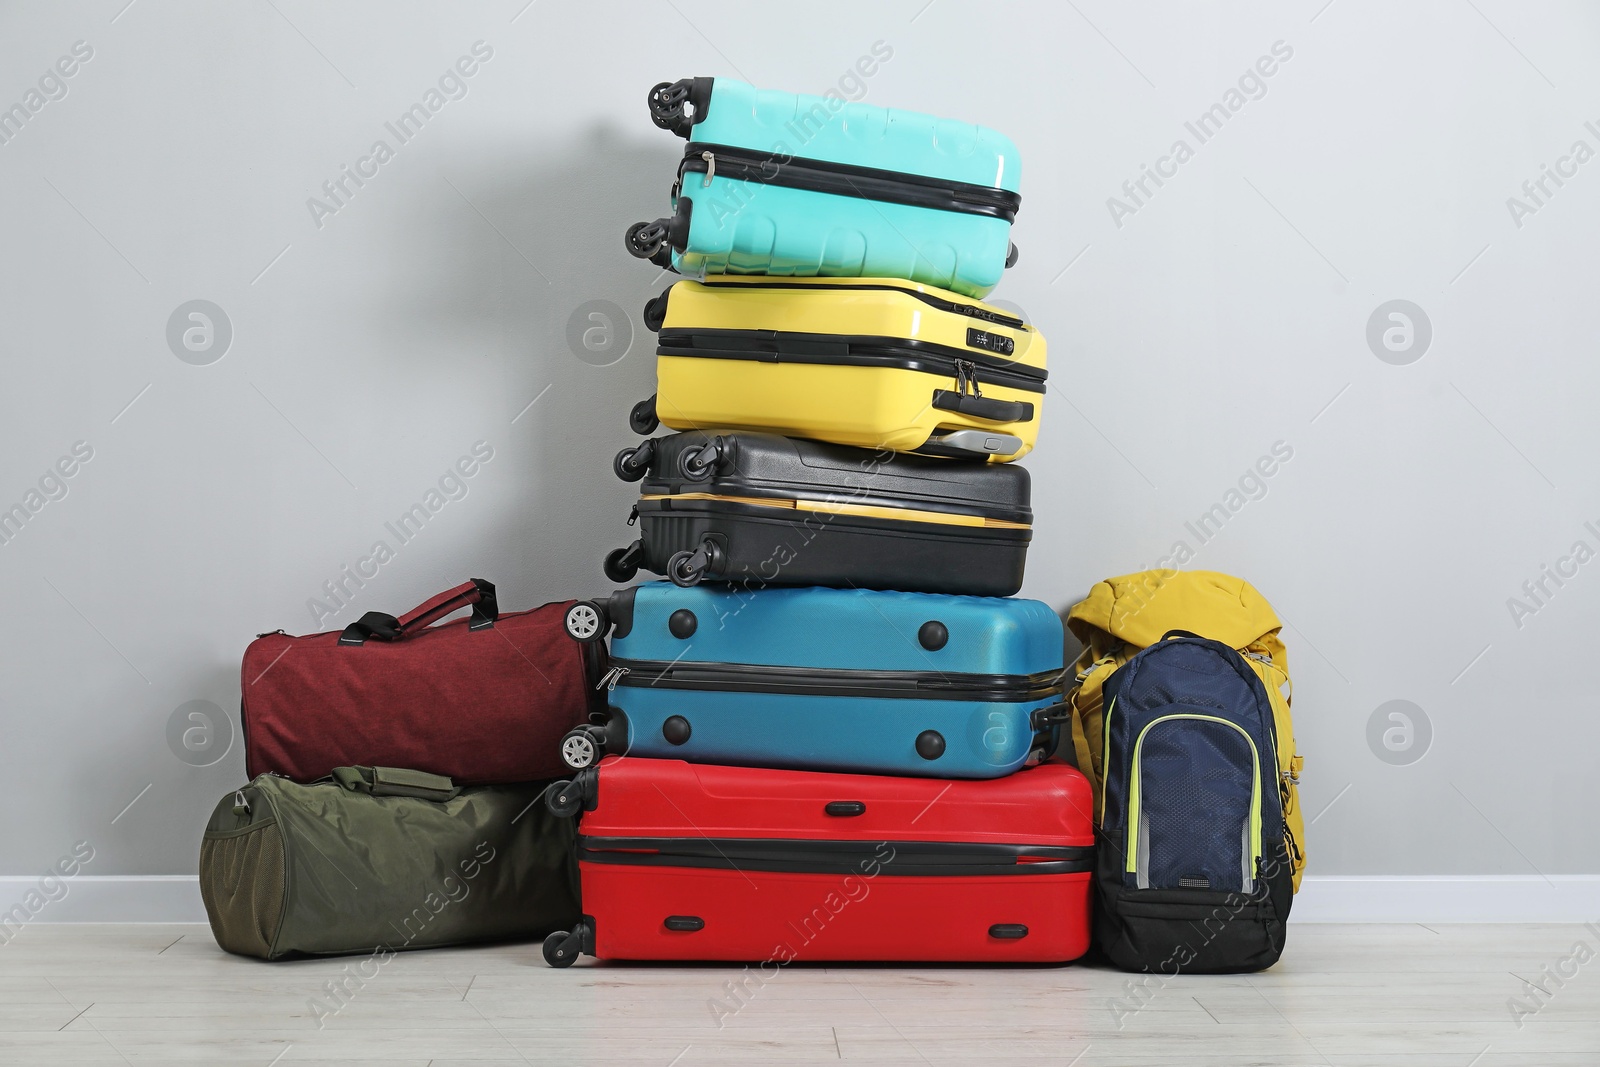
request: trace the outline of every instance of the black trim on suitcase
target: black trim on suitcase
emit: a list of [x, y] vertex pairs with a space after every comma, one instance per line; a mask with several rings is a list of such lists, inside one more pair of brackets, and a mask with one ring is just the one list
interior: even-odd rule
[[783, 666], [719, 662], [640, 660], [613, 658], [611, 666], [627, 670], [616, 681], [621, 686], [730, 692], [751, 692], [801, 695], [870, 697], [1024, 703], [1059, 696], [1063, 691], [1064, 671], [1050, 671], [1029, 675], [955, 674], [932, 671], [905, 671]]
[[1044, 393], [1047, 370], [1018, 364], [985, 352], [963, 350], [926, 341], [875, 336], [744, 330], [677, 328], [661, 330], [657, 355], [705, 358], [741, 359], [775, 363], [886, 367], [920, 372], [1040, 393]]
[[[953, 302], [916, 289], [888, 284], [854, 283], [808, 284], [765, 280], [757, 282], [744, 283], [713, 280], [715, 276], [709, 276], [698, 283], [707, 288], [805, 290], [815, 293], [823, 293], [839, 290], [873, 290], [898, 292], [919, 300], [942, 311], [959, 314], [1020, 330], [1032, 330], [1025, 321], [975, 304]], [[670, 287], [654, 299], [660, 302], [659, 315], [664, 317]], [[645, 321], [648, 327], [651, 315], [647, 312]], [[650, 329], [659, 331], [659, 322]]]
[[[926, 527], [925, 533], [952, 533], [973, 544], [979, 540], [1030, 541], [1031, 511], [968, 506], [962, 509], [956, 502], [916, 502], [914, 507], [902, 501], [838, 493], [831, 496], [738, 487], [738, 496], [774, 501], [770, 506], [734, 500], [679, 498], [679, 494], [700, 491], [698, 487], [679, 486], [676, 490], [646, 482], [643, 487], [647, 495], [657, 495], [661, 499], [641, 499], [637, 506], [640, 517], [691, 512], [770, 517], [775, 508], [784, 512], [779, 516], [800, 523], [812, 515], [837, 528], [849, 527], [890, 534], [903, 533], [908, 526]], [[970, 526], [909, 517], [899, 518], [799, 509], [785, 505], [791, 501], [842, 502], [889, 509], [992, 518], [1018, 523], [1018, 527]]]
[[[625, 837], [578, 837], [578, 856], [581, 861], [606, 864], [705, 868], [787, 873], [861, 874], [865, 864], [878, 863], [884, 874], [900, 876], [1055, 875], [1090, 872], [1094, 867], [1094, 847], [915, 841], [849, 841], [773, 839]], [[888, 859], [883, 854], [886, 845], [892, 851]]]
[[677, 182], [681, 184], [686, 173], [704, 173], [709, 177], [718, 174], [733, 180], [776, 185], [809, 192], [837, 195], [951, 212], [995, 217], [1011, 224], [1021, 203], [1019, 192], [931, 176], [751, 150], [735, 146], [690, 141], [680, 165]]

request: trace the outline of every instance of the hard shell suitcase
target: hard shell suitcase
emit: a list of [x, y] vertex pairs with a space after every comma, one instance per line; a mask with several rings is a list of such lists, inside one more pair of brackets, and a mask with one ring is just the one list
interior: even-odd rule
[[689, 432], [655, 439], [619, 454], [614, 467], [624, 479], [644, 477], [636, 510], [640, 539], [607, 555], [605, 570], [610, 580], [625, 584], [643, 567], [687, 587], [703, 579], [736, 583], [747, 590], [773, 585], [818, 585], [1006, 597], [1020, 590], [1030, 536], [1029, 473], [1021, 466], [961, 463], [836, 446], [766, 434]]
[[579, 815], [578, 853], [585, 915], [572, 930], [551, 934], [544, 955], [553, 966], [568, 966], [583, 952], [603, 958], [760, 961], [764, 973], [793, 961], [879, 960], [973, 962], [1067, 962], [1089, 948], [1090, 873], [1094, 847], [1088, 783], [1077, 769], [1053, 760], [999, 781], [967, 782], [779, 771], [611, 757], [548, 794], [552, 811]]
[[673, 215], [631, 227], [626, 237], [630, 253], [689, 275], [728, 274], [910, 278], [980, 298], [990, 292], [1016, 258], [1009, 234], [1019, 203], [1020, 156], [1013, 142], [995, 130], [924, 114], [818, 96], [761, 90], [731, 79], [701, 77], [656, 85], [647, 97], [652, 121], [689, 141], [672, 191]]
[[604, 602], [580, 601], [567, 610], [568, 632], [595, 641], [612, 625], [611, 667], [604, 679], [611, 705], [606, 722], [577, 728], [562, 741], [563, 759], [576, 770], [591, 764], [599, 750], [707, 763], [969, 779], [1002, 777], [1055, 750], [1063, 717], [1063, 627], [1055, 612], [1040, 601], [849, 589], [779, 588], [748, 592], [728, 586], [684, 588], [658, 581], [622, 590]]
[[659, 332], [657, 396], [635, 408], [635, 429], [648, 433], [655, 418], [675, 429], [719, 428], [767, 431], [854, 446], [970, 458], [1014, 460], [1030, 452], [1036, 440], [1046, 385], [1046, 340], [1035, 328], [1004, 310], [930, 286], [894, 279], [777, 279], [721, 276], [703, 282], [681, 281], [647, 304], [643, 320]]

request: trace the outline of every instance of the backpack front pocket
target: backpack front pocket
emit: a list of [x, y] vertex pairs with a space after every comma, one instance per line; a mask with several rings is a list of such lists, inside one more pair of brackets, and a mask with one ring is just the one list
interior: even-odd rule
[[1125, 868], [1138, 889], [1189, 889], [1251, 892], [1262, 853], [1261, 828], [1260, 753], [1246, 729], [1219, 716], [1188, 712], [1163, 715], [1145, 725], [1135, 742], [1131, 765]]

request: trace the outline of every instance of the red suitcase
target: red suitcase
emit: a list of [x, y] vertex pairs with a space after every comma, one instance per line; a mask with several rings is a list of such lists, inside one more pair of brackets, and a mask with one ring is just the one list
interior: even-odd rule
[[746, 768], [614, 756], [551, 789], [547, 803], [556, 814], [581, 814], [578, 841], [584, 915], [575, 929], [552, 934], [543, 946], [547, 963], [567, 967], [581, 952], [603, 958], [748, 961], [774, 967], [793, 961], [1067, 962], [1086, 953], [1090, 936], [1090, 884], [1094, 846], [1090, 784], [1074, 767], [1053, 760], [1001, 779], [954, 781]]

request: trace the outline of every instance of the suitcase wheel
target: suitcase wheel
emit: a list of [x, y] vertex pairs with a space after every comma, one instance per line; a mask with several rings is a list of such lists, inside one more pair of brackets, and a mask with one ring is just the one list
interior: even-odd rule
[[665, 573], [670, 580], [680, 587], [688, 588], [696, 585], [709, 574], [721, 573], [723, 560], [722, 550], [716, 542], [706, 539], [698, 549], [678, 551], [669, 558]]
[[635, 482], [644, 478], [656, 453], [655, 439], [648, 439], [636, 447], [621, 449], [614, 458], [613, 469], [617, 477], [624, 482]]
[[626, 547], [613, 550], [607, 554], [603, 562], [603, 569], [608, 580], [618, 584], [629, 582], [637, 575], [639, 568], [640, 542], [636, 541]]
[[630, 428], [637, 434], [644, 436], [654, 433], [659, 427], [660, 423], [656, 410], [656, 395], [652, 396], [634, 405], [630, 412], [629, 421]]
[[639, 222], [629, 227], [625, 235], [625, 245], [630, 254], [639, 259], [652, 259], [662, 250], [668, 238], [668, 219], [659, 219], [652, 222]]
[[684, 108], [690, 97], [690, 80], [686, 79], [675, 82], [662, 82], [652, 87], [647, 97], [647, 104], [651, 119], [658, 128], [677, 133], [686, 116]]
[[690, 562], [695, 553], [689, 550], [684, 550], [672, 555], [668, 562], [666, 574], [674, 584], [686, 588], [693, 587], [701, 581], [704, 575], [703, 570], [694, 568]]
[[550, 966], [560, 968], [571, 966], [581, 953], [584, 932], [581, 924], [572, 931], [557, 931], [550, 934], [543, 942], [543, 957]]
[[593, 765], [598, 759], [601, 753], [602, 744], [601, 735], [585, 725], [570, 731], [562, 738], [561, 751], [563, 760], [572, 770], [583, 770]]
[[723, 439], [719, 436], [713, 438], [700, 448], [687, 449], [679, 454], [677, 465], [680, 474], [685, 478], [692, 481], [704, 481], [710, 478], [723, 454]]
[[546, 806], [550, 813], [561, 818], [569, 818], [577, 815], [583, 808], [583, 791], [580, 783], [576, 779], [552, 783], [546, 795]]
[[670, 292], [670, 287], [645, 303], [642, 316], [645, 325], [653, 332], [658, 332], [663, 328]]
[[1008, 253], [1004, 264], [1005, 268], [1011, 268], [1017, 263], [1019, 256], [1019, 252], [1015, 243], [1008, 243]]
[[610, 624], [605, 608], [596, 602], [584, 600], [576, 602], [569, 606], [564, 616], [564, 628], [569, 636], [580, 642], [591, 642], [603, 637]]

